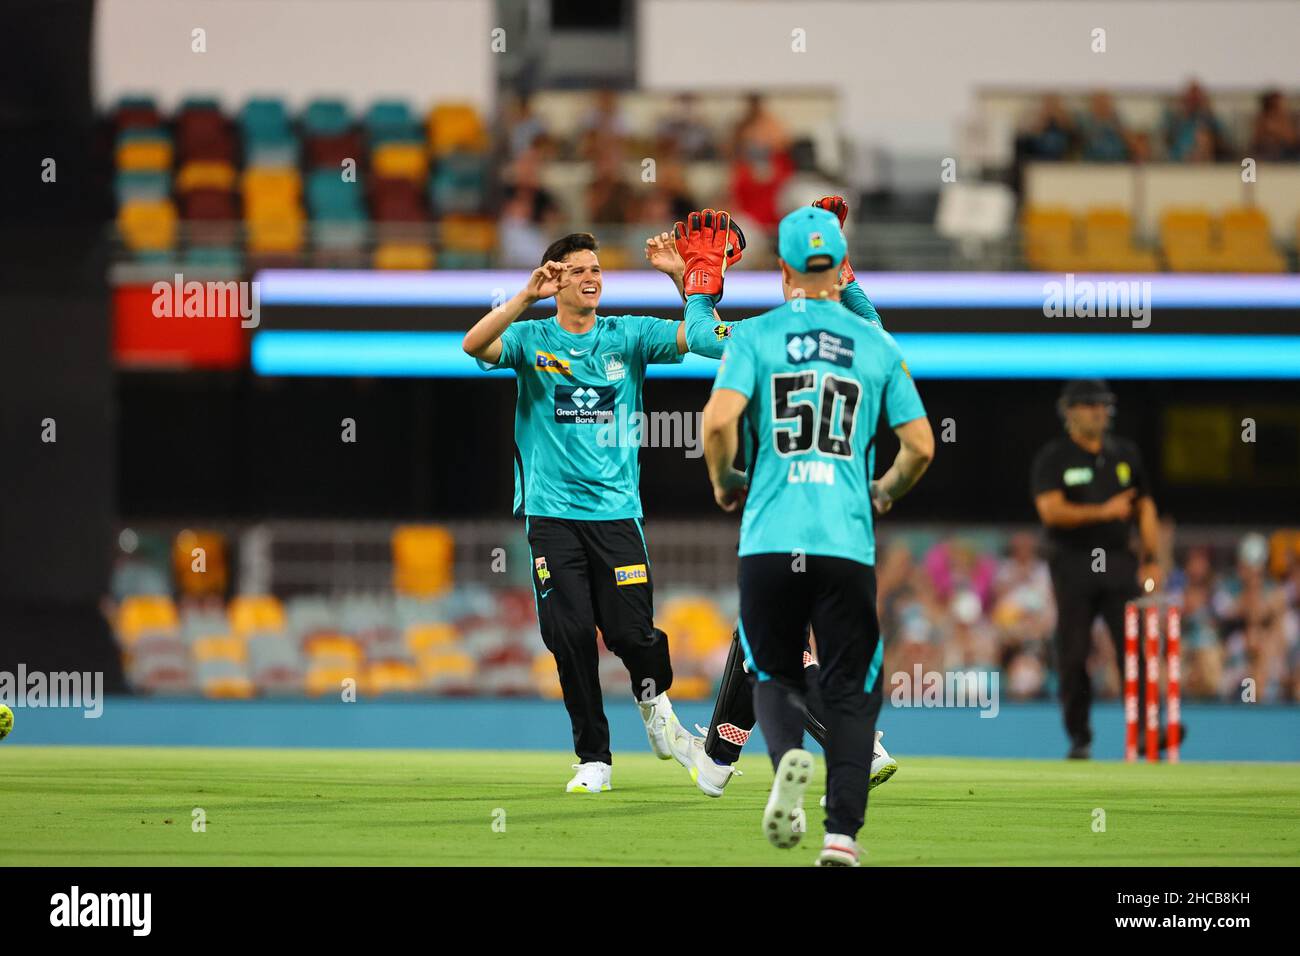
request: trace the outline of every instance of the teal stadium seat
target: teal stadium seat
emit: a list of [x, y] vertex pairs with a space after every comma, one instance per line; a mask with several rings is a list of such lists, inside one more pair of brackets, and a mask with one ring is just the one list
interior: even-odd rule
[[169, 173], [149, 170], [129, 170], [117, 172], [114, 177], [114, 190], [116, 202], [121, 205], [129, 201], [158, 201], [170, 198], [172, 191], [172, 181]]
[[438, 161], [430, 175], [428, 189], [430, 204], [439, 215], [458, 213], [471, 214], [480, 212], [485, 208], [487, 188], [487, 161], [485, 156], [463, 152], [450, 154]]
[[413, 116], [407, 103], [403, 101], [387, 100], [374, 103], [367, 112], [364, 123], [371, 145], [387, 142], [423, 142], [423, 136], [419, 125]]
[[352, 122], [345, 105], [340, 99], [316, 99], [309, 104], [302, 118], [304, 131], [311, 137], [342, 135], [351, 128]]

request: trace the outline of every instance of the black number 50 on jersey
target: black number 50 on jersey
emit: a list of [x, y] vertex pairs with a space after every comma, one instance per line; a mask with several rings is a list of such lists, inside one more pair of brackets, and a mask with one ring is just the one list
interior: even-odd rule
[[774, 441], [778, 454], [786, 457], [807, 453], [815, 446], [818, 453], [841, 458], [853, 458], [852, 439], [862, 388], [860, 382], [825, 373], [818, 389], [817, 382], [818, 371], [774, 374], [771, 379]]

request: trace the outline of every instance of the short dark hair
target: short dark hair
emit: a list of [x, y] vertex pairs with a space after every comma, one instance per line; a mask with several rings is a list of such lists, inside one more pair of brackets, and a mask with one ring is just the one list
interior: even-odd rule
[[587, 250], [594, 252], [598, 251], [598, 242], [594, 235], [584, 232], [568, 234], [556, 240], [549, 245], [543, 254], [540, 265], [544, 265], [550, 261], [557, 261], [561, 262], [569, 255], [576, 251]]

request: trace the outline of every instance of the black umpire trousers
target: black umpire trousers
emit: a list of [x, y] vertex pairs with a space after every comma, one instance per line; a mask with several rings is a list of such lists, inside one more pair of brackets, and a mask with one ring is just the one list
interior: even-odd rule
[[883, 651], [876, 607], [876, 580], [873, 566], [842, 558], [806, 555], [796, 570], [790, 553], [748, 555], [740, 558], [740, 636], [751, 672], [755, 675], [754, 708], [774, 765], [786, 751], [802, 746], [807, 709], [804, 658], [807, 629], [810, 623], [816, 640], [820, 670], [817, 676], [826, 733], [827, 797], [825, 832], [856, 837], [865, 818], [876, 725], [883, 701], [881, 668]]
[[[1092, 687], [1086, 665], [1092, 642], [1092, 624], [1098, 616], [1102, 617], [1113, 643], [1122, 682], [1124, 663], [1124, 605], [1139, 595], [1137, 558], [1130, 552], [1106, 552], [1106, 571], [1093, 571], [1095, 559], [1091, 551], [1063, 549], [1051, 557], [1050, 567], [1057, 608], [1057, 620], [1055, 646], [1060, 700], [1066, 731], [1073, 746], [1084, 747], [1091, 744], [1090, 710], [1092, 699]], [[1139, 651], [1139, 687], [1144, 686], [1145, 656]]]
[[565, 705], [571, 721], [575, 752], [580, 762], [612, 762], [608, 723], [604, 712], [598, 667], [597, 627], [608, 649], [620, 658], [630, 674], [633, 697], [646, 702], [671, 688], [672, 672], [666, 635], [653, 625], [653, 588], [648, 556], [639, 519], [577, 520], [529, 516], [526, 526], [533, 563], [533, 582], [542, 641], [555, 658]]

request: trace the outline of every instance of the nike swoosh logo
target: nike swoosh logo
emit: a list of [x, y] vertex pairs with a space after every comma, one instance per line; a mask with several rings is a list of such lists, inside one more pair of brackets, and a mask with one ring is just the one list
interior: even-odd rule
[[543, 599], [547, 598], [551, 592], [552, 591], [548, 590], [546, 591], [541, 593], [540, 597]]
[[579, 350], [569, 349], [570, 354], [575, 357], [579, 357], [588, 353], [591, 350], [589, 349]]

